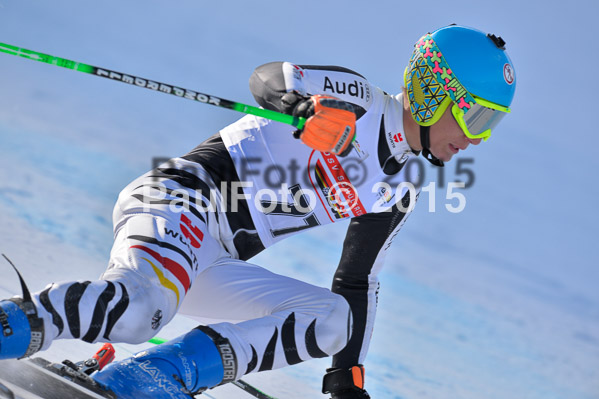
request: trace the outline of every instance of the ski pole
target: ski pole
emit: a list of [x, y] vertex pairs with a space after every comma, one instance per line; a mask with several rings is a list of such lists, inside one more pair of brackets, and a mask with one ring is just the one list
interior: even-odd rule
[[[236, 386], [258, 399], [276, 399], [275, 397], [268, 395], [244, 381], [240, 379], [232, 382], [232, 384]], [[155, 337], [147, 341], [155, 345], [159, 345], [168, 341], [163, 338]]]
[[268, 395], [252, 386], [244, 381], [240, 379], [240, 380], [233, 381], [232, 384], [242, 389], [248, 393], [259, 399], [276, 399], [275, 397]]
[[195, 101], [241, 112], [269, 119], [275, 121], [291, 125], [301, 130], [306, 122], [306, 118], [296, 117], [278, 112], [220, 98], [212, 95], [190, 90], [176, 86], [119, 72], [82, 63], [18, 47], [0, 42], [0, 51], [8, 54], [23, 57], [31, 60], [42, 62], [85, 73], [156, 91]]

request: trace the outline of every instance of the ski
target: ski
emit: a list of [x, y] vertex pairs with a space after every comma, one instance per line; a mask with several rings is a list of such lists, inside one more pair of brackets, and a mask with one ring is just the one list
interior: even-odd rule
[[[115, 351], [111, 344], [104, 344], [96, 354], [89, 359], [75, 363], [69, 360], [65, 360], [61, 363], [53, 363], [42, 358], [37, 358], [21, 360], [0, 360], [0, 399], [119, 399], [116, 395], [100, 386], [89, 376], [94, 372], [100, 370], [115, 358]], [[257, 399], [276, 399], [242, 380], [238, 380], [231, 383]], [[215, 398], [205, 391], [203, 395], [209, 398]]]
[[[50, 362], [42, 358], [23, 360], [0, 360], [0, 399], [119, 399], [112, 392], [104, 390], [88, 375], [90, 371], [96, 371], [97, 360], [93, 358], [84, 362], [74, 363], [67, 360], [60, 364]], [[231, 383], [258, 399], [277, 399], [240, 380]], [[213, 397], [209, 394], [205, 393], [201, 396]]]
[[15, 399], [15, 397], [14, 392], [3, 384], [0, 383], [0, 398], [5, 399]]
[[54, 363], [41, 358], [23, 360], [0, 360], [0, 398], [5, 399], [111, 399], [118, 399], [115, 395], [99, 386], [95, 381], [82, 371], [73, 369], [71, 365]]

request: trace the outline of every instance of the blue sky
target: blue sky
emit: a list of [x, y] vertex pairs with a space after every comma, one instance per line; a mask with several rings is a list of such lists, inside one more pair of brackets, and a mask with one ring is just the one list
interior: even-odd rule
[[[491, 140], [461, 155], [475, 159], [476, 183], [466, 191], [467, 205], [462, 214], [445, 212], [445, 190], [437, 190], [435, 213], [427, 212], [425, 201], [418, 205], [394, 246], [394, 252], [382, 277], [391, 283], [387, 301], [405, 300], [407, 318], [383, 325], [382, 330], [404, 327], [416, 337], [419, 325], [430, 339], [411, 343], [424, 351], [433, 351], [434, 327], [426, 328], [417, 323], [419, 313], [430, 311], [417, 304], [447, 303], [460, 315], [455, 328], [468, 330], [468, 317], [484, 317], [483, 308], [501, 320], [529, 320], [530, 326], [517, 330], [523, 336], [480, 335], [480, 340], [504, 337], [505, 348], [528, 342], [540, 359], [529, 364], [548, 380], [566, 370], [541, 364], [583, 341], [589, 343], [563, 365], [569, 372], [582, 365], [599, 367], [589, 356], [599, 347], [599, 274], [596, 247], [599, 213], [596, 209], [599, 140], [593, 127], [594, 97], [599, 85], [592, 68], [599, 60], [595, 28], [599, 7], [594, 1], [412, 2], [382, 1], [302, 1], [210, 2], [206, 1], [76, 1], [0, 0], [0, 42], [7, 43], [252, 104], [247, 80], [255, 66], [275, 60], [309, 64], [339, 65], [354, 69], [391, 94], [401, 91], [402, 75], [414, 43], [423, 33], [453, 22], [479, 28], [504, 37], [518, 79], [512, 114], [504, 120]], [[18, 225], [24, 236], [41, 234], [65, 245], [79, 246], [96, 268], [101, 268], [111, 244], [110, 211], [117, 193], [125, 184], [150, 167], [152, 156], [179, 156], [241, 115], [51, 66], [0, 54], [0, 220], [0, 238], [12, 243]], [[268, 264], [287, 257], [279, 269], [326, 286], [334, 268], [343, 232], [328, 230], [284, 243], [255, 261]], [[438, 383], [444, 373], [400, 347], [406, 369], [416, 362], [419, 378], [429, 370]], [[333, 236], [331, 243], [315, 250], [318, 259], [306, 258], [301, 249]], [[423, 386], [441, 396], [450, 391], [414, 378], [412, 396]], [[556, 332], [574, 314], [577, 330]], [[581, 377], [582, 398], [597, 387]], [[456, 179], [455, 164], [447, 165], [446, 179]], [[389, 315], [383, 290], [381, 315]], [[376, 365], [385, 364], [375, 344]], [[539, 381], [521, 376], [523, 387]], [[452, 344], [447, 337], [440, 337], [439, 346]], [[478, 373], [484, 381], [492, 381], [491, 374]], [[427, 167], [427, 176], [434, 178], [436, 171]], [[538, 341], [531, 338], [542, 324]], [[438, 317], [449, 317], [440, 307]], [[58, 254], [49, 263], [60, 264]], [[486, 365], [500, 374], [507, 371]]]

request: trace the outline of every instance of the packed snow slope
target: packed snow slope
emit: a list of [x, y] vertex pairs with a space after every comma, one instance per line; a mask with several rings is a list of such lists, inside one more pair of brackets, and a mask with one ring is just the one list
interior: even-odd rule
[[[519, 83], [512, 111], [489, 141], [458, 155], [474, 173], [473, 186], [462, 191], [468, 203], [460, 214], [447, 211], [446, 184], [431, 194], [423, 193], [415, 211], [395, 241], [382, 276], [378, 315], [367, 366], [367, 388], [374, 399], [464, 398], [599, 399], [599, 274], [596, 248], [599, 214], [596, 207], [599, 140], [593, 125], [598, 87], [591, 68], [599, 61], [592, 27], [599, 8], [594, 2], [581, 0], [451, 4], [434, 0], [426, 4], [383, 1], [368, 6], [362, 1], [247, 2], [145, 1], [91, 3], [71, 0], [46, 3], [29, 0], [0, 0], [0, 41], [31, 49], [255, 105], [246, 83], [254, 67], [277, 59], [308, 64], [340, 65], [356, 70], [391, 94], [401, 90], [401, 77], [415, 41], [425, 32], [455, 21], [501, 35], [514, 62]], [[53, 281], [97, 278], [106, 265], [112, 241], [111, 211], [117, 194], [130, 181], [152, 167], [152, 158], [180, 156], [241, 115], [215, 108], [0, 53], [0, 249], [18, 265], [33, 291]], [[251, 260], [272, 270], [328, 288], [337, 263], [346, 225], [324, 227], [287, 240]], [[277, 371], [248, 375], [246, 379], [278, 398], [326, 397], [319, 393], [322, 375], [329, 363], [325, 358]], [[76, 342], [58, 342], [42, 356], [55, 360], [86, 358], [100, 346]], [[7, 264], [0, 263], [0, 296], [18, 295], [17, 280]], [[178, 336], [196, 323], [179, 317], [160, 333], [165, 338]], [[207, 393], [218, 399], [245, 397], [237, 388], [228, 385]], [[443, 170], [445, 183], [466, 178], [452, 162]], [[426, 181], [440, 181], [439, 171], [425, 165]], [[125, 357], [141, 347], [117, 345], [119, 357]]]

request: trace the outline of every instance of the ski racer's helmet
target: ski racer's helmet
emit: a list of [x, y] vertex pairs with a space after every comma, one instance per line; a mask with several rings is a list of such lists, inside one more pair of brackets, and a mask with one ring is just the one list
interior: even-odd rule
[[505, 41], [499, 37], [468, 27], [451, 25], [427, 34], [417, 41], [409, 64], [405, 71], [404, 76], [412, 117], [421, 127], [427, 127], [436, 123], [450, 104], [455, 118], [468, 138], [488, 140], [492, 130], [510, 109], [516, 86], [515, 72], [512, 63], [505, 50]]

